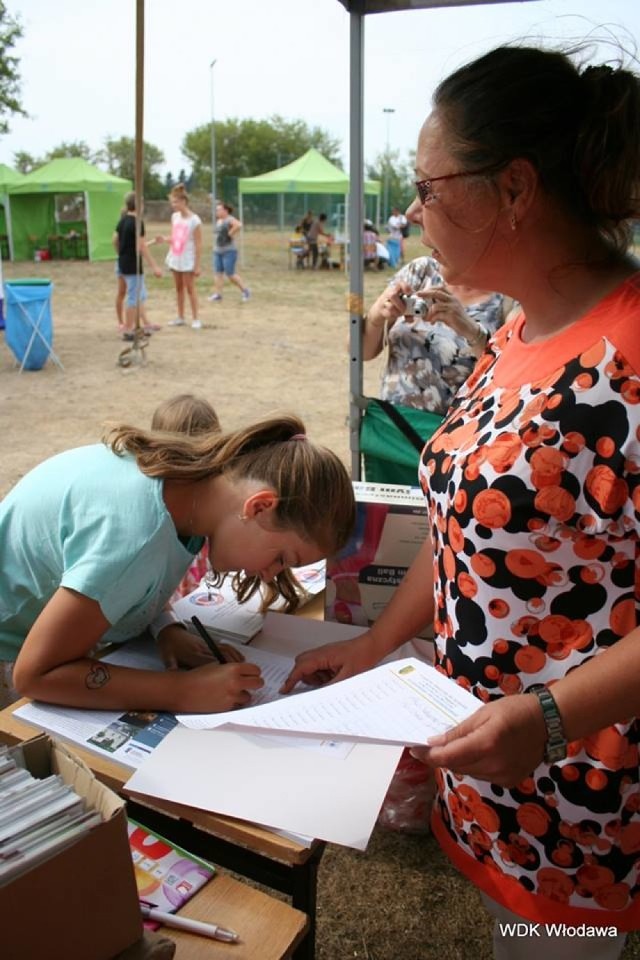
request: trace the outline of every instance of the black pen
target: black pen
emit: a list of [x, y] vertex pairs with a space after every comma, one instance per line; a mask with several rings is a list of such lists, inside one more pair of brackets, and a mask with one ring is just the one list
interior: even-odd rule
[[191, 617], [191, 621], [210, 651], [219, 662], [224, 665], [228, 662], [220, 649], [198, 618], [195, 615]]

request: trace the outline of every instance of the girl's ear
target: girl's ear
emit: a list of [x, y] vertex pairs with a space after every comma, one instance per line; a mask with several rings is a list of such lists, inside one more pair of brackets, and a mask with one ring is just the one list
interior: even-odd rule
[[242, 510], [242, 516], [247, 519], [253, 519], [262, 513], [268, 513], [276, 509], [280, 500], [273, 489], [265, 488], [250, 495], [244, 502]]

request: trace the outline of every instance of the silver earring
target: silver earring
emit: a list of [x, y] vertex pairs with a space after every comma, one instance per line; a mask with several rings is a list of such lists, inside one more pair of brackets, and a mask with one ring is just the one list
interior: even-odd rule
[[510, 224], [512, 231], [516, 231], [517, 227], [517, 220], [515, 214], [512, 214], [510, 221]]
[[237, 515], [237, 518], [243, 522], [247, 522], [249, 519], [249, 517], [245, 515]]

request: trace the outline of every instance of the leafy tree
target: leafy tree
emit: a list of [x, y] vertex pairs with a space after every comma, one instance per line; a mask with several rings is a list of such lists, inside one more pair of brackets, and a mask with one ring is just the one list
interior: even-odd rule
[[24, 174], [28, 174], [42, 163], [31, 154], [25, 151], [16, 151], [13, 156], [13, 164], [16, 170]]
[[63, 141], [62, 143], [47, 152], [44, 162], [59, 158], [76, 157], [82, 158], [89, 162], [94, 162], [94, 156], [88, 144], [84, 141], [73, 141], [69, 142]]
[[[396, 206], [403, 211], [407, 208], [414, 198], [415, 194], [414, 176], [415, 152], [410, 152], [404, 161], [401, 157], [399, 151], [389, 151], [378, 155], [374, 162], [366, 165], [366, 179], [379, 180], [382, 185], [382, 192], [381, 197], [384, 202], [385, 184], [387, 184], [388, 198], [388, 206], [387, 217], [392, 207]], [[385, 211], [381, 206], [381, 214], [384, 219]]]
[[[112, 174], [134, 181], [135, 173], [135, 141], [129, 137], [121, 137], [117, 139], [106, 138], [103, 148], [96, 157], [107, 169]], [[143, 145], [143, 191], [145, 196], [149, 198], [163, 198], [166, 194], [164, 182], [157, 169], [165, 162], [164, 154], [158, 147], [145, 141]]]
[[8, 121], [1, 118], [5, 115], [27, 115], [19, 100], [21, 84], [18, 67], [19, 59], [10, 52], [17, 42], [24, 34], [19, 19], [10, 15], [4, 2], [0, 1], [0, 133], [7, 133], [9, 129]]
[[[313, 146], [332, 162], [340, 164], [339, 142], [319, 127], [310, 128], [302, 119], [289, 121], [278, 115], [265, 120], [246, 120], [232, 119], [215, 123], [216, 180], [221, 183], [225, 177], [240, 177], [257, 175], [292, 161]], [[211, 185], [211, 125], [207, 123], [191, 130], [184, 137], [181, 147], [182, 153], [191, 163], [194, 179], [201, 185]]]

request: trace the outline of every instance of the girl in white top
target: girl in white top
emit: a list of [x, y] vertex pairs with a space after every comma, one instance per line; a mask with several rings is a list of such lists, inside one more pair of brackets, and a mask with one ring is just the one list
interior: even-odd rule
[[185, 326], [185, 291], [188, 296], [192, 315], [192, 327], [199, 330], [202, 325], [198, 317], [198, 300], [195, 285], [195, 278], [200, 275], [200, 266], [202, 242], [201, 218], [188, 207], [188, 194], [183, 184], [178, 184], [172, 188], [169, 197], [172, 208], [170, 247], [165, 263], [171, 269], [175, 286], [178, 310], [176, 319], [168, 322], [170, 326]]

